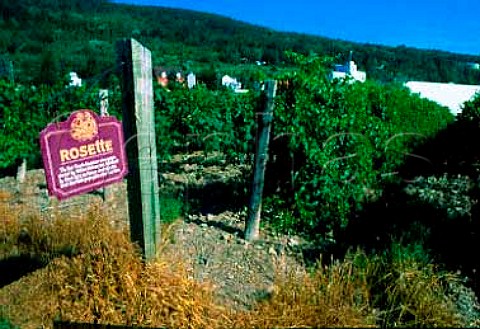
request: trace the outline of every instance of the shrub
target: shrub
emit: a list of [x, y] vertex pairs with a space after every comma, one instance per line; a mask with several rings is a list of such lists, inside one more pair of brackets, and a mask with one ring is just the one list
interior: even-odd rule
[[[41, 87], [19, 85], [0, 79], [0, 126], [2, 130], [0, 137], [0, 170], [18, 163], [21, 159], [25, 158], [36, 163], [40, 158], [39, 133], [50, 123], [63, 120], [73, 111], [85, 108], [94, 109], [98, 108], [98, 94], [85, 86], [74, 88], [65, 88], [65, 82], [61, 81], [52, 87], [41, 86]], [[118, 94], [112, 92], [109, 101], [109, 114], [118, 116], [122, 110], [118, 108]]]
[[180, 218], [182, 214], [184, 209], [184, 205], [182, 201], [178, 198], [173, 196], [167, 195], [160, 195], [160, 214], [162, 223], [167, 224], [171, 223]]
[[462, 121], [480, 123], [480, 93], [477, 93], [477, 94], [473, 99], [468, 101], [463, 104], [461, 113], [459, 113], [458, 118], [458, 120]]
[[[450, 286], [463, 287], [460, 278], [456, 275], [441, 271], [435, 266], [430, 263], [430, 258], [421, 245], [417, 244], [412, 244], [405, 246], [398, 242], [394, 242], [391, 248], [380, 255], [369, 256], [358, 252], [347, 256], [347, 258], [354, 262], [366, 277], [371, 295], [371, 306], [377, 310], [377, 323], [383, 327], [451, 327], [467, 325], [468, 319], [462, 315], [462, 311], [458, 308], [457, 296], [450, 293]], [[470, 307], [479, 307], [474, 302]]]
[[[433, 135], [454, 119], [447, 109], [413, 95], [403, 87], [396, 85], [379, 85], [373, 82], [355, 83], [336, 81], [331, 82], [326, 79], [328, 60], [322, 58], [293, 55], [298, 68], [294, 72], [285, 74], [282, 78], [292, 81], [293, 87], [279, 94], [276, 106], [272, 136], [289, 135], [283, 149], [278, 147], [274, 157], [281, 159], [294, 154], [293, 165], [288, 176], [293, 176], [293, 197], [281, 195], [283, 199], [292, 198], [298, 222], [303, 231], [323, 235], [329, 232], [335, 236], [337, 231], [345, 227], [352, 212], [361, 210], [364, 203], [377, 199], [386, 183], [398, 181], [394, 173], [403, 162], [410, 151], [424, 139]], [[283, 181], [289, 181], [291, 177], [283, 177]], [[287, 162], [278, 161], [282, 166]]]
[[219, 151], [225, 154], [231, 162], [240, 161], [245, 155], [253, 152], [253, 141], [255, 121], [255, 109], [257, 96], [254, 92], [244, 95], [236, 94], [230, 90], [211, 91], [202, 86], [193, 89], [179, 88], [168, 91], [158, 87], [155, 91], [155, 99], [157, 150], [159, 157], [167, 159], [173, 154], [181, 152], [191, 152], [200, 150], [209, 153], [215, 151]]
[[428, 177], [417, 177], [416, 182], [406, 185], [405, 192], [422, 203], [431, 205], [435, 208], [446, 212], [448, 218], [471, 217], [472, 206], [477, 202], [472, 197], [471, 192], [476, 184], [467, 176], [458, 175], [452, 177], [445, 173], [443, 176], [439, 177], [432, 176]]

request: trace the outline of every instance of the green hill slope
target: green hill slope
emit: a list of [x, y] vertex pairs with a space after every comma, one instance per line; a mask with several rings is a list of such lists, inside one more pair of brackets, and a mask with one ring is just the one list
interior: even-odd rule
[[359, 65], [359, 69], [367, 71], [368, 77], [384, 81], [411, 79], [475, 84], [480, 82], [480, 70], [475, 71], [466, 66], [466, 62], [480, 62], [480, 57], [402, 47], [391, 47], [363, 44], [293, 33], [285, 33], [236, 21], [221, 16], [190, 11], [157, 7], [145, 7], [110, 3], [100, 0], [67, 0], [63, 1], [49, 0], [5, 0], [0, 3], [0, 56], [0, 75], [7, 75], [9, 61], [13, 61], [16, 81], [40, 83], [50, 83], [72, 70], [77, 71], [83, 77], [93, 77], [115, 66], [115, 40], [126, 37], [134, 37], [149, 47], [153, 53], [154, 65], [187, 66], [208, 71], [227, 65], [238, 67], [254, 64], [257, 59], [278, 66], [285, 60], [284, 50], [292, 50], [302, 53], [314, 52], [331, 56], [339, 56], [338, 61], [344, 61], [350, 50], [354, 50], [354, 59]]

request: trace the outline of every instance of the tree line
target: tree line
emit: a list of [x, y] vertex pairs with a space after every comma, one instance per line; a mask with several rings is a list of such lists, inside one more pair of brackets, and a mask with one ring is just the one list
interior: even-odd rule
[[[356, 43], [303, 34], [279, 32], [270, 29], [252, 25], [216, 15], [176, 9], [116, 4], [101, 0], [82, 1], [78, 0], [55, 1], [51, 0], [22, 0], [0, 2], [0, 63], [14, 62], [15, 78], [20, 82], [50, 85], [70, 71], [75, 71], [85, 78], [97, 75], [115, 65], [115, 40], [126, 37], [134, 37], [152, 50], [155, 65], [175, 65], [189, 70], [194, 69], [200, 77], [204, 74], [207, 79], [215, 72], [242, 68], [246, 70], [256, 65], [256, 60], [268, 63], [268, 70], [274, 71], [292, 64], [284, 53], [291, 50], [306, 55], [313, 53], [334, 57], [340, 63], [344, 62], [351, 50], [360, 69], [366, 71], [369, 78], [384, 82], [393, 81], [418, 80], [475, 84], [480, 80], [480, 70], [472, 70], [465, 63], [480, 61], [478, 56], [461, 55], [441, 51], [416, 49], [403, 46], [395, 47]], [[9, 65], [0, 65], [0, 75], [8, 77]]]

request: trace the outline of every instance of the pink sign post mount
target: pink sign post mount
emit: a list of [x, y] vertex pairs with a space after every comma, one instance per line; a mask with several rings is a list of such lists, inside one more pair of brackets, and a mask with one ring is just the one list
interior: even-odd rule
[[72, 113], [66, 121], [62, 122], [49, 124], [40, 134], [40, 144], [49, 194], [55, 196], [60, 200], [93, 191], [116, 182], [120, 182], [128, 172], [125, 151], [122, 123], [112, 116], [100, 117], [91, 110], [83, 109]]

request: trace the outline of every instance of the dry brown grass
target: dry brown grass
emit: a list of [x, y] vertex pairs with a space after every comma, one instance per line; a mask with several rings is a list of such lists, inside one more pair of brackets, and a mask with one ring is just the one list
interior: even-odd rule
[[341, 262], [337, 261], [328, 266], [319, 265], [310, 273], [294, 271], [280, 266], [276, 278], [275, 288], [270, 299], [261, 303], [251, 312], [238, 316], [235, 322], [236, 327], [256, 328], [323, 327], [454, 327], [473, 326], [464, 315], [460, 314], [454, 299], [459, 298], [447, 289], [451, 285], [460, 286], [460, 278], [456, 275], [439, 271], [433, 264], [426, 264], [408, 254], [388, 260], [385, 256], [368, 256], [359, 250], [350, 254]]
[[28, 209], [28, 205], [11, 205], [2, 202], [0, 212], [0, 239], [3, 243], [2, 248], [4, 252], [0, 254], [0, 258], [8, 256], [29, 254], [36, 257], [45, 258], [49, 259], [63, 253], [72, 254], [81, 252], [88, 248], [90, 241], [88, 238], [90, 228], [85, 216], [85, 211], [80, 212], [78, 209], [72, 209], [72, 214], [66, 218], [64, 213], [54, 210], [47, 215], [31, 214]]
[[[5, 288], [0, 295], [0, 303], [9, 305], [9, 316], [13, 323], [20, 325], [24, 328], [51, 327], [54, 318], [80, 322], [93, 322], [113, 324], [135, 324], [145, 326], [185, 328], [215, 327], [223, 311], [215, 305], [209, 287], [190, 280], [180, 261], [171, 259], [166, 256], [153, 263], [146, 265], [142, 262], [136, 249], [129, 241], [126, 233], [112, 230], [100, 209], [94, 207], [84, 219], [78, 219], [77, 225], [63, 225], [54, 221], [50, 223], [58, 232], [60, 236], [48, 244], [57, 247], [65, 247], [69, 236], [80, 254], [72, 258], [64, 257], [55, 259], [44, 269], [38, 271]], [[37, 232], [43, 232], [39, 221], [32, 219], [26, 223], [33, 238], [38, 238]], [[36, 244], [35, 250], [44, 251]], [[70, 221], [65, 218], [64, 222]]]
[[349, 327], [375, 327], [369, 303], [369, 293], [365, 278], [356, 275], [354, 265], [350, 262], [338, 262], [328, 267], [319, 266], [311, 273], [304, 272], [283, 267], [281, 263], [277, 268], [277, 272], [275, 284], [271, 298], [259, 304], [253, 311], [239, 315], [234, 326], [240, 328], [290, 328]]
[[20, 212], [20, 208], [17, 206], [11, 204], [10, 201], [13, 197], [10, 192], [0, 190], [0, 260], [5, 253], [11, 252], [13, 245], [13, 237], [18, 236], [19, 230], [18, 220]]
[[[9, 208], [2, 216], [0, 237], [5, 243], [3, 249], [38, 256], [52, 261], [45, 267], [0, 290], [0, 305], [8, 305], [8, 318], [23, 329], [51, 328], [54, 318], [67, 321], [177, 328], [248, 328], [329, 327], [373, 327], [377, 324], [403, 326], [461, 326], [452, 301], [445, 296], [444, 283], [453, 278], [440, 277], [433, 268], [426, 268], [408, 259], [385, 264], [383, 258], [367, 257], [361, 253], [342, 262], [336, 262], [326, 267], [320, 265], [310, 273], [286, 268], [283, 261], [278, 259], [275, 283], [271, 296], [246, 312], [236, 312], [222, 308], [215, 299], [210, 285], [194, 281], [177, 253], [161, 253], [156, 261], [146, 265], [140, 260], [139, 253], [129, 239], [127, 232], [113, 229], [106, 211], [100, 206], [96, 205], [78, 215], [51, 214], [47, 217], [31, 216], [21, 217], [21, 209]], [[375, 312], [373, 292], [379, 284], [383, 287], [386, 305], [382, 312]], [[175, 224], [162, 230], [163, 239], [167, 240]], [[363, 265], [358, 260], [363, 257]]]
[[407, 252], [402, 256], [396, 255], [388, 264], [382, 257], [373, 257], [368, 260], [367, 272], [369, 279], [376, 278], [378, 282], [371, 282], [384, 289], [381, 300], [382, 307], [381, 317], [383, 326], [422, 327], [461, 327], [465, 325], [462, 321], [452, 295], [448, 293], [448, 284], [460, 284], [460, 278], [456, 275], [439, 271], [434, 265], [421, 262], [413, 257], [409, 257]]

